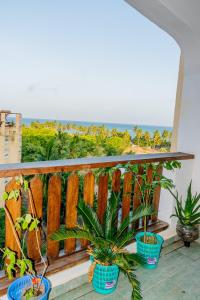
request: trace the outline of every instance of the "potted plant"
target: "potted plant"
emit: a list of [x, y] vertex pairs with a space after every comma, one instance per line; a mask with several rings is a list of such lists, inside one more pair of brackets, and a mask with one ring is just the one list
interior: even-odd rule
[[199, 234], [200, 214], [200, 203], [199, 205], [200, 197], [200, 193], [198, 194], [193, 195], [192, 192], [192, 182], [190, 182], [187, 192], [187, 195], [185, 201], [182, 201], [182, 197], [179, 197], [179, 195], [177, 191], [175, 195], [170, 189], [171, 194], [172, 194], [176, 201], [175, 213], [171, 216], [178, 218], [176, 229], [178, 236], [183, 240], [184, 244], [186, 247], [190, 247], [190, 243], [194, 241], [199, 238]]
[[88, 274], [89, 282], [91, 280], [95, 291], [102, 294], [110, 294], [116, 289], [119, 273], [120, 271], [126, 275], [133, 289], [132, 294], [132, 300], [142, 299], [141, 295], [140, 284], [135, 275], [135, 266], [140, 263], [143, 263], [143, 259], [138, 255], [133, 253], [129, 253], [124, 247], [133, 240], [134, 235], [133, 231], [128, 230], [130, 224], [142, 217], [150, 215], [153, 213], [152, 205], [144, 204], [134, 211], [132, 217], [128, 216], [122, 222], [118, 229], [116, 223], [119, 207], [119, 194], [112, 193], [108, 201], [106, 211], [105, 211], [103, 224], [100, 223], [96, 211], [85, 203], [83, 200], [79, 201], [77, 209], [80, 217], [82, 218], [82, 225], [79, 225], [75, 228], [66, 228], [64, 225], [49, 237], [53, 240], [59, 241], [71, 238], [85, 239], [91, 242], [91, 244], [87, 250], [91, 258], [92, 263]]
[[[38, 299], [47, 300], [50, 290], [50, 283], [44, 276], [47, 268], [47, 264], [44, 259], [40, 250], [40, 246], [39, 242], [38, 233], [40, 229], [41, 224], [39, 219], [35, 216], [34, 209], [34, 204], [28, 182], [22, 178], [16, 179], [16, 188], [15, 188], [9, 192], [4, 192], [2, 199], [5, 201], [9, 201], [14, 198], [16, 202], [23, 192], [28, 192], [29, 196], [32, 214], [27, 213], [20, 217], [16, 219], [15, 224], [6, 205], [4, 205], [4, 210], [13, 232], [15, 239], [15, 241], [18, 246], [20, 250], [20, 257], [17, 253], [6, 247], [7, 248], [0, 249], [3, 255], [4, 267], [9, 279], [13, 279], [13, 277], [19, 272], [20, 277], [11, 283], [8, 289], [7, 295], [9, 300], [19, 300], [23, 299], [25, 300]], [[34, 269], [33, 262], [28, 258], [26, 254], [25, 244], [27, 233], [34, 230], [36, 234], [36, 238], [37, 246], [39, 250], [41, 259], [44, 265], [43, 271], [41, 275], [37, 274]], [[19, 232], [22, 236], [22, 242], [19, 237]]]
[[[166, 163], [157, 165], [158, 164], [146, 164], [142, 166], [143, 170], [141, 176], [137, 165], [132, 167], [138, 169], [135, 172], [135, 178], [140, 188], [141, 201], [146, 204], [148, 203], [152, 203], [153, 199], [153, 195], [156, 187], [167, 189], [174, 187], [172, 180], [163, 175], [162, 172], [158, 172], [159, 168], [158, 167], [167, 169], [168, 170], [173, 170], [181, 166], [179, 162], [175, 161], [171, 161]], [[149, 216], [145, 216], [143, 220], [143, 231], [139, 232], [136, 236], [137, 248], [137, 253], [143, 256], [146, 262], [143, 266], [149, 269], [153, 269], [157, 267], [159, 260], [162, 245], [164, 241], [161, 235], [154, 233], [148, 231]], [[151, 173], [150, 177], [148, 173], [149, 169]]]

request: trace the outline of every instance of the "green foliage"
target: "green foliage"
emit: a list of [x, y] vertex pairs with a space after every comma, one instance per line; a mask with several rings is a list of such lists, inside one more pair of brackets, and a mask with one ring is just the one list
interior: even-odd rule
[[121, 154], [130, 145], [131, 139], [130, 135], [127, 131], [121, 132], [116, 130], [110, 131], [104, 126], [88, 126], [90, 127], [79, 126], [75, 124], [71, 124], [63, 125], [56, 122], [46, 122], [44, 123], [34, 122], [29, 126], [23, 125], [22, 136], [22, 161], [38, 161], [60, 159], [76, 158], [88, 156], [116, 155]]
[[142, 129], [137, 127], [137, 125], [134, 129], [135, 134], [135, 138], [134, 142], [139, 146], [141, 146], [141, 141], [143, 133]]
[[130, 145], [130, 139], [120, 138], [122, 137], [117, 136], [115, 137], [110, 137], [106, 139], [103, 146], [104, 146], [105, 151], [105, 155], [109, 155], [108, 156], [121, 154], [124, 150], [125, 149]]
[[80, 126], [77, 124], [70, 123], [65, 125], [60, 123], [47, 121], [43, 123], [38, 122], [34, 122], [29, 126], [23, 125], [22, 136], [22, 161], [35, 161], [48, 160], [61, 159], [76, 158], [88, 156], [119, 155], [124, 153], [124, 152], [133, 142], [139, 146], [146, 147], [157, 148], [163, 151], [169, 150], [171, 142], [171, 132], [165, 130], [161, 133], [157, 130], [151, 135], [148, 131], [144, 132], [141, 128], [135, 127], [134, 132], [135, 135], [133, 140], [127, 130], [122, 132], [115, 129], [110, 130], [103, 126], [102, 125], [98, 126], [93, 125], [89, 126]]
[[49, 237], [52, 239], [57, 241], [64, 240], [69, 238], [86, 239], [91, 242], [91, 246], [89, 253], [93, 256], [95, 261], [102, 264], [107, 265], [117, 264], [122, 271], [126, 274], [133, 288], [132, 300], [136, 300], [141, 299], [140, 285], [136, 278], [134, 273], [135, 267], [138, 263], [143, 263], [143, 260], [136, 254], [132, 255], [125, 251], [124, 252], [124, 247], [130, 243], [133, 239], [134, 235], [134, 231], [128, 231], [130, 224], [142, 217], [152, 215], [154, 212], [152, 206], [147, 204], [146, 205], [142, 205], [138, 208], [134, 210], [132, 217], [128, 217], [123, 220], [118, 229], [116, 225], [116, 221], [119, 209], [120, 199], [119, 194], [112, 193], [108, 201], [107, 208], [104, 215], [103, 225], [100, 223], [96, 211], [81, 200], [78, 204], [78, 212], [82, 219], [83, 226], [79, 226], [75, 228], [67, 228], [63, 226]]
[[[41, 279], [37, 277], [33, 277], [32, 280], [33, 287], [32, 285], [32, 287], [27, 289], [24, 294], [23, 296], [24, 296], [26, 300], [36, 299], [40, 299], [40, 295], [42, 295], [42, 290], [40, 285]], [[36, 280], [36, 284], [34, 283]], [[37, 282], [38, 280], [38, 284]]]
[[[8, 248], [6, 248], [2, 250], [3, 254], [3, 259], [5, 263], [4, 265], [7, 273], [8, 274], [8, 278], [11, 279], [13, 278], [13, 273], [16, 272], [16, 253], [12, 251]], [[6, 263], [6, 258], [9, 261], [7, 262]]]
[[[177, 161], [167, 161], [169, 162], [159, 163], [155, 163], [147, 164], [149, 163], [141, 164], [135, 164], [127, 163], [126, 165], [122, 165], [120, 164], [116, 166], [116, 169], [122, 169], [128, 172], [130, 171], [134, 173], [133, 183], [138, 182], [140, 189], [142, 199], [143, 203], [145, 201], [145, 197], [148, 193], [149, 198], [150, 197], [149, 201], [151, 201], [153, 194], [154, 191], [156, 187], [160, 187], [168, 190], [173, 188], [174, 186], [173, 181], [161, 173], [158, 172], [158, 167], [163, 168], [167, 170], [173, 171], [176, 169], [181, 167], [181, 163]], [[148, 180], [147, 172], [148, 168], [152, 168], [152, 179], [150, 183]], [[143, 169], [142, 174], [140, 174], [140, 169]], [[140, 178], [143, 180], [139, 185]]]
[[32, 231], [38, 228], [38, 226], [40, 222], [36, 217], [34, 217], [30, 214], [25, 214], [24, 216], [17, 218], [15, 224], [15, 228], [18, 230], [24, 231], [25, 230]]
[[[127, 231], [129, 227], [129, 225], [138, 220], [142, 217], [147, 217], [145, 216], [153, 215], [155, 212], [152, 206], [152, 205], [143, 203], [145, 204], [141, 204], [137, 209], [135, 209], [131, 217], [129, 216], [126, 217], [122, 222], [119, 227], [115, 236], [115, 240], [116, 244], [121, 243], [121, 239], [125, 237], [126, 238]], [[126, 246], [130, 241], [130, 240], [125, 244]]]
[[133, 140], [134, 144], [135, 144], [142, 147], [149, 147], [153, 148], [167, 151], [170, 149], [171, 143], [171, 138], [172, 134], [171, 131], [165, 130], [161, 133], [157, 130], [154, 131], [152, 135], [147, 131], [143, 132], [144, 131], [140, 128], [136, 126], [133, 130], [134, 132], [134, 138]]
[[6, 192], [4, 191], [1, 198], [3, 201], [12, 200], [10, 199], [18, 200], [19, 197], [21, 193], [21, 189], [24, 189], [22, 190], [27, 191], [28, 189], [28, 181], [24, 179], [21, 177], [20, 177], [16, 179], [16, 183], [19, 185], [19, 189], [14, 189], [9, 192]]
[[12, 279], [14, 274], [19, 270], [20, 272], [20, 276], [24, 276], [25, 272], [26, 273], [34, 274], [33, 265], [32, 261], [26, 258], [20, 259], [18, 259], [16, 253], [8, 248], [3, 248], [5, 249], [1, 249], [1, 250], [3, 253], [4, 266], [9, 279]]
[[176, 168], [180, 169], [181, 167], [181, 162], [177, 161], [168, 161], [164, 163], [164, 168], [167, 170], [171, 170], [169, 171], [176, 169]]
[[[134, 173], [133, 182], [134, 180], [133, 184], [137, 183], [139, 187], [141, 198], [141, 202], [144, 204], [149, 203], [153, 203], [153, 198], [154, 192], [157, 187], [161, 188], [168, 189], [168, 190], [174, 187], [173, 181], [165, 176], [159, 171], [163, 169], [161, 168], [166, 168], [167, 170], [171, 170], [171, 171], [181, 167], [180, 163], [176, 161], [173, 161], [165, 163], [141, 164], [135, 164], [127, 163], [125, 166], [121, 165], [116, 166], [119, 168], [123, 168], [126, 172], [130, 171]], [[144, 241], [145, 243], [149, 243], [150, 241], [146, 234], [147, 228], [147, 219], [148, 218], [144, 217]], [[151, 174], [151, 178], [149, 181], [148, 174], [148, 170], [151, 170], [152, 176]], [[153, 239], [152, 241], [152, 245], [154, 243]], [[139, 171], [142, 170], [142, 172]]]
[[34, 297], [35, 296], [34, 289], [35, 288], [30, 288], [25, 292], [24, 296], [26, 300], [31, 300], [33, 296]]
[[[9, 279], [12, 279], [15, 273], [19, 271], [21, 277], [26, 273], [34, 274], [33, 265], [32, 261], [27, 258], [24, 253], [25, 240], [27, 232], [34, 231], [32, 230], [37, 230], [40, 223], [40, 221], [29, 213], [27, 213], [22, 216], [16, 219], [15, 224], [10, 217], [8, 219], [9, 223], [12, 228], [17, 244], [20, 250], [20, 254], [22, 258], [21, 258], [13, 251], [7, 247], [6, 248], [0, 247], [0, 250], [2, 254], [2, 258], [5, 269]], [[23, 190], [25, 193], [29, 187], [29, 182], [22, 177], [16, 178], [16, 184], [20, 187], [9, 192], [4, 192], [2, 198], [5, 202], [13, 199], [17, 201]], [[3, 207], [4, 215], [1, 210], [1, 214], [0, 217], [5, 216], [5, 212], [9, 217], [9, 209], [5, 206]], [[18, 234], [19, 232], [22, 233], [22, 245]], [[5, 227], [4, 222], [1, 230], [4, 234]], [[1, 241], [2, 245], [4, 243]]]
[[198, 194], [193, 195], [192, 192], [192, 182], [190, 182], [187, 192], [187, 195], [185, 201], [182, 201], [182, 197], [179, 197], [179, 195], [177, 191], [175, 195], [170, 189], [171, 193], [174, 197], [176, 201], [175, 214], [171, 215], [177, 217], [179, 221], [182, 225], [187, 225], [191, 226], [198, 225], [200, 224], [200, 203], [199, 205], [200, 197], [200, 193]]
[[22, 258], [24, 259], [17, 259], [16, 264], [20, 271], [20, 275], [21, 277], [24, 276], [25, 273], [28, 273], [33, 274], [34, 272], [33, 268], [33, 264], [32, 261], [26, 258]]
[[4, 192], [2, 196], [2, 200], [4, 200], [4, 201], [13, 199], [17, 200], [20, 194], [20, 191], [16, 189], [14, 191], [13, 189], [10, 193]]
[[131, 299], [134, 300], [142, 300], [141, 290], [141, 286], [139, 281], [138, 281], [134, 271], [135, 271], [135, 262], [142, 264], [144, 263], [142, 259], [136, 255], [135, 254], [123, 253], [118, 253], [116, 257], [115, 262], [120, 268], [120, 269], [128, 279], [132, 287], [132, 294]]

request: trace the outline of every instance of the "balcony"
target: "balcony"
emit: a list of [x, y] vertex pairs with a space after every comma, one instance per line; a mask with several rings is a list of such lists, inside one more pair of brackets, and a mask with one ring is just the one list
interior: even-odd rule
[[[63, 283], [70, 284], [72, 279], [82, 284], [80, 276], [86, 274], [89, 263], [88, 260], [88, 255], [85, 250], [87, 246], [86, 242], [73, 239], [68, 240], [64, 243], [61, 243], [48, 240], [47, 244], [43, 245], [43, 236], [51, 233], [58, 229], [61, 223], [65, 223], [67, 227], [73, 227], [78, 223], [77, 207], [78, 199], [83, 198], [86, 203], [96, 207], [100, 221], [106, 209], [108, 196], [111, 191], [117, 192], [121, 192], [121, 208], [118, 218], [118, 224], [120, 224], [121, 220], [139, 206], [141, 202], [141, 196], [137, 180], [134, 183], [133, 179], [137, 174], [122, 168], [129, 163], [132, 165], [139, 165], [138, 171], [141, 176], [144, 172], [143, 166], [147, 163], [147, 178], [151, 183], [152, 177], [151, 166], [153, 163], [161, 174], [163, 169], [161, 164], [169, 161], [180, 160], [180, 161], [194, 159], [193, 154], [177, 153], [170, 153], [120, 156], [93, 158], [87, 158], [40, 162], [0, 165], [0, 178], [10, 178], [10, 182], [6, 185], [6, 192], [12, 190], [17, 182], [11, 178], [22, 175], [30, 177], [30, 184], [31, 196], [27, 197], [19, 198], [17, 202], [13, 199], [8, 201], [6, 205], [13, 220], [21, 216], [24, 209], [31, 213], [33, 213], [30, 203], [30, 197], [32, 197], [34, 204], [34, 212], [43, 223], [45, 228], [44, 233], [40, 232], [40, 249], [36, 247], [36, 238], [34, 234], [29, 234], [26, 241], [28, 257], [35, 261], [37, 270], [40, 271], [42, 267], [40, 259], [40, 251], [42, 251], [44, 259], [48, 258], [49, 264], [47, 273], [52, 285], [52, 298], [59, 299], [54, 297], [55, 293]], [[167, 240], [175, 234], [165, 230], [170, 226], [167, 222], [159, 218], [159, 215], [166, 215], [161, 209], [160, 187], [154, 189], [152, 201], [154, 206], [159, 213], [148, 220], [148, 231], [161, 232]], [[5, 246], [18, 253], [20, 252], [11, 228], [6, 216], [5, 221]], [[10, 282], [2, 272], [0, 282], [0, 295], [4, 295]], [[143, 226], [143, 222], [139, 222], [134, 229], [138, 230], [142, 230]], [[130, 244], [130, 249], [134, 250], [134, 244]], [[162, 267], [157, 271], [162, 273]]]
[[[134, 174], [126, 174], [122, 177], [121, 170], [114, 169], [111, 180], [109, 172], [105, 172], [98, 175], [98, 185], [95, 181], [94, 171], [99, 168], [114, 167], [129, 162], [133, 164], [156, 163], [172, 160], [181, 160], [194, 159], [193, 155], [178, 153], [147, 155], [105, 158], [96, 159], [92, 158], [75, 160], [4, 165], [0, 165], [0, 177], [10, 177], [24, 175], [31, 177], [31, 188], [34, 199], [37, 215], [43, 219], [43, 187], [41, 179], [38, 175], [49, 176], [49, 183], [47, 211], [46, 231], [51, 232], [58, 229], [61, 219], [69, 226], [73, 226], [77, 220], [76, 204], [78, 199], [79, 183], [83, 186], [82, 192], [84, 200], [90, 204], [96, 202], [100, 218], [105, 210], [108, 193], [108, 187], [118, 191], [120, 178], [123, 178], [123, 189], [131, 190], [131, 197], [125, 197], [122, 193], [122, 204], [121, 213], [127, 214], [140, 203], [140, 196], [137, 192], [137, 186], [132, 186], [127, 183]], [[200, 78], [200, 70], [199, 55], [200, 51], [199, 16], [199, 1], [124, 0], [152, 21], [175, 39], [180, 47], [182, 53], [178, 84], [174, 123], [173, 150], [195, 153], [195, 161], [184, 162], [181, 170], [174, 175], [176, 187], [184, 195], [187, 184], [192, 178], [194, 191], [200, 191], [200, 147], [199, 136], [200, 120], [199, 116], [200, 106], [199, 96]], [[193, 244], [191, 248], [186, 251], [179, 242], [165, 248], [158, 269], [150, 273], [146, 270], [137, 270], [144, 289], [144, 299], [152, 300], [163, 299], [167, 300], [188, 299], [199, 299], [200, 292], [199, 287], [199, 242]], [[44, 256], [49, 258], [50, 263], [47, 274], [52, 284], [52, 291], [51, 298], [59, 300], [66, 299], [105, 299], [93, 293], [90, 286], [86, 284], [86, 275], [89, 263], [83, 244], [78, 241], [71, 240], [70, 242], [60, 245], [50, 242], [45, 249]], [[169, 220], [174, 204], [168, 193], [158, 190], [154, 192], [154, 204], [159, 211], [158, 215], [149, 221], [149, 229], [160, 232], [168, 242], [175, 238], [174, 223]], [[126, 299], [130, 294], [129, 286], [121, 279], [117, 292], [106, 299]], [[73, 172], [67, 179], [67, 187], [64, 191], [66, 205], [60, 209], [63, 199], [61, 188], [60, 173]], [[6, 231], [5, 244], [13, 250], [19, 250], [15, 244], [11, 230], [6, 222]], [[28, 239], [27, 244], [30, 257], [37, 261], [38, 257], [38, 250], [34, 245], [34, 235]], [[21, 215], [21, 199], [14, 207], [11, 201], [8, 208], [14, 220]], [[0, 296], [5, 294], [9, 282], [2, 272], [0, 282]], [[81, 170], [82, 179], [81, 181], [75, 172]], [[28, 208], [29, 199], [24, 199], [23, 203]], [[134, 244], [130, 244], [130, 249], [134, 250]], [[38, 271], [42, 265], [37, 262]], [[8, 191], [12, 183], [7, 186]], [[1, 296], [2, 300], [8, 298]], [[138, 231], [143, 227], [138, 226]]]

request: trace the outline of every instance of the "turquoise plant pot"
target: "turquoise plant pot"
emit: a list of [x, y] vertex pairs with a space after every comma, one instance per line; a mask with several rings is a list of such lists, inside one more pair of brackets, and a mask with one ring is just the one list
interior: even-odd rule
[[157, 266], [159, 261], [162, 245], [164, 241], [162, 237], [160, 235], [148, 232], [145, 234], [148, 236], [155, 236], [157, 240], [157, 244], [147, 244], [140, 240], [144, 236], [144, 232], [141, 232], [136, 235], [137, 249], [137, 253], [142, 256], [145, 260], [146, 263], [145, 263], [144, 267], [150, 269], [155, 269]]
[[110, 294], [114, 292], [117, 286], [118, 279], [119, 273], [119, 269], [117, 265], [107, 266], [105, 266], [98, 264], [97, 263], [95, 268], [92, 282], [94, 290], [98, 293], [103, 294]]

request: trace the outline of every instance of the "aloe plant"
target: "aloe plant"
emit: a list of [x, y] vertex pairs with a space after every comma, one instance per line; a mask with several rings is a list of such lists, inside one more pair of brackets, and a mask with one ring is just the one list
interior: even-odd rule
[[109, 265], [116, 264], [119, 268], [128, 278], [133, 288], [131, 300], [138, 300], [142, 299], [140, 285], [139, 281], [137, 279], [134, 271], [137, 264], [143, 264], [144, 262], [142, 258], [136, 254], [130, 253], [124, 249], [134, 238], [134, 234], [133, 230], [129, 231], [129, 226], [139, 219], [146, 216], [152, 215], [154, 212], [152, 206], [148, 204], [143, 204], [134, 211], [132, 216], [127, 216], [121, 223], [119, 227], [116, 226], [116, 221], [118, 216], [120, 197], [119, 199], [119, 194], [112, 193], [110, 198], [107, 204], [107, 208], [105, 212], [103, 224], [100, 223], [98, 216], [95, 210], [89, 206], [82, 200], [78, 202], [78, 212], [82, 220], [83, 225], [72, 228], [67, 228], [63, 225], [60, 229], [51, 235], [49, 239], [59, 241], [71, 238], [85, 239], [91, 242], [91, 245], [88, 249], [88, 253], [94, 258], [94, 262], [104, 265]]
[[173, 216], [178, 218], [179, 222], [183, 225], [195, 226], [200, 224], [200, 203], [199, 205], [200, 197], [200, 193], [198, 194], [193, 195], [192, 192], [192, 182], [190, 182], [187, 192], [187, 196], [184, 202], [181, 195], [180, 197], [178, 193], [177, 190], [175, 195], [170, 189], [171, 194], [172, 194], [176, 201], [175, 213], [171, 217]]

